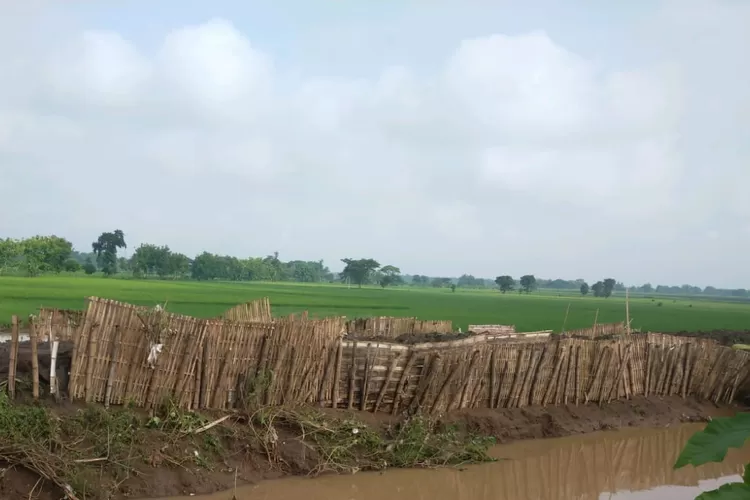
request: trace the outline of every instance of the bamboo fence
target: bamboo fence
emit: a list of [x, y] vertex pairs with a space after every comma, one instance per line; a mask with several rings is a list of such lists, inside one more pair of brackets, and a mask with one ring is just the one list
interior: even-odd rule
[[[224, 320], [207, 320], [160, 312], [155, 331], [152, 310], [104, 299], [90, 298], [84, 321], [75, 338], [71, 375], [68, 392], [71, 398], [108, 404], [129, 404], [149, 408], [168, 399], [181, 407], [226, 409], [247, 403], [250, 396], [257, 397], [257, 403], [270, 404], [316, 402], [325, 363], [341, 337], [343, 319], [337, 318], [297, 321], [283, 319], [265, 323], [259, 322], [246, 323]], [[156, 356], [150, 357], [157, 349], [161, 347]], [[257, 385], [262, 377], [265, 385]]]
[[394, 339], [400, 335], [407, 334], [440, 333], [444, 334], [453, 332], [453, 328], [452, 321], [448, 321], [442, 320], [438, 321], [422, 320], [412, 317], [384, 317], [357, 318], [346, 322], [346, 331], [350, 334], [364, 337], [373, 338]]
[[419, 410], [426, 413], [438, 413], [467, 408], [513, 408], [536, 405], [582, 404], [592, 402], [602, 404], [639, 395], [698, 397], [724, 403], [733, 402], [739, 389], [746, 385], [750, 372], [750, 353], [719, 346], [714, 341], [657, 334], [640, 334], [612, 340], [592, 340], [569, 338], [506, 339], [499, 341], [489, 335], [479, 335], [448, 342], [416, 344], [410, 346], [376, 341], [345, 340], [340, 344], [342, 363], [335, 365], [338, 378], [332, 396], [321, 403], [327, 406], [396, 413]]
[[[408, 345], [378, 340], [342, 339], [347, 328], [345, 318], [282, 318], [267, 322], [199, 319], [92, 297], [73, 335], [68, 395], [72, 399], [109, 404], [131, 404], [148, 409], [168, 399], [183, 408], [242, 408], [260, 404], [317, 403], [322, 406], [398, 414], [404, 412], [442, 413], [463, 408], [518, 408], [532, 405], [599, 404], [635, 396], [693, 396], [718, 402], [730, 402], [750, 386], [750, 353], [720, 346], [712, 340], [655, 334], [638, 334], [596, 339], [550, 335], [549, 331], [526, 333], [485, 333], [443, 342], [427, 342]], [[18, 341], [16, 333], [10, 348], [9, 393], [15, 389], [15, 357]], [[417, 323], [384, 321], [383, 335], [392, 335], [393, 324], [412, 327]], [[37, 332], [50, 324], [45, 316], [36, 327]]]
[[52, 339], [56, 339], [60, 341], [67, 341], [72, 340], [75, 331], [81, 323], [83, 316], [83, 311], [75, 310], [68, 310], [45, 308], [40, 308], [39, 313], [35, 321], [36, 330], [40, 341], [49, 341]]
[[273, 320], [270, 302], [268, 297], [259, 299], [234, 306], [228, 310], [222, 315], [221, 319], [239, 322], [270, 322]]

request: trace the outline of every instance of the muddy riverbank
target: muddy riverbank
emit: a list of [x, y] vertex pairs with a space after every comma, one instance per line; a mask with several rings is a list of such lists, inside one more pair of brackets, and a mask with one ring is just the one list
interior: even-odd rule
[[[85, 498], [148, 498], [210, 493], [229, 489], [235, 484], [246, 485], [273, 478], [384, 469], [405, 466], [413, 467], [482, 461], [483, 454], [491, 443], [478, 436], [492, 436], [500, 443], [573, 435], [626, 428], [667, 428], [683, 422], [703, 422], [709, 417], [735, 412], [737, 407], [718, 407], [710, 403], [674, 397], [617, 401], [605, 406], [589, 405], [455, 412], [439, 421], [405, 421], [389, 415], [341, 411], [302, 409], [292, 412], [269, 408], [252, 416], [234, 415], [207, 429], [203, 428], [220, 418], [221, 414], [198, 415], [164, 407], [153, 417], [127, 409], [105, 411], [101, 408], [76, 406], [24, 409], [15, 405], [0, 407], [4, 418], [16, 419], [21, 429], [11, 433], [0, 431], [0, 457], [5, 457], [5, 466], [15, 464], [0, 476], [0, 498], [26, 498], [33, 487], [41, 500], [59, 499], [61, 485], [70, 484], [77, 491], [89, 490]], [[46, 448], [31, 453], [16, 442], [12, 455], [7, 440], [50, 431], [56, 437], [44, 445], [66, 446], [64, 457], [45, 459], [43, 472], [55, 472], [54, 481], [39, 481], [39, 475], [25, 470], [45, 456]], [[425, 437], [431, 445], [422, 447]]]

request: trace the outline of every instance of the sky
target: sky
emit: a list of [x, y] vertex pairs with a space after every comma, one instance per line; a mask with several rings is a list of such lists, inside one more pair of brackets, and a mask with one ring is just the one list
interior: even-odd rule
[[102, 231], [124, 230], [130, 252], [141, 243], [165, 244], [190, 256], [204, 251], [246, 257], [279, 252], [282, 259], [324, 260], [335, 271], [344, 257], [372, 258], [412, 274], [492, 277], [503, 274], [590, 280], [612, 277], [627, 284], [684, 284], [750, 288], [750, 166], [750, 65], [745, 63], [750, 44], [750, 2], [735, 0], [596, 2], [592, 0], [467, 1], [215, 0], [208, 2], [121, 0], [0, 1], [0, 238], [56, 233], [86, 251]]

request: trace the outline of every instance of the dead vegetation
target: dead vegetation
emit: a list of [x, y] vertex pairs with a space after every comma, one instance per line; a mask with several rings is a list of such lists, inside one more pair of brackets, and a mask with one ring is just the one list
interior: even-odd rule
[[379, 470], [391, 467], [431, 467], [489, 461], [487, 450], [495, 441], [458, 432], [455, 427], [439, 424], [428, 418], [418, 416], [386, 428], [370, 427], [354, 419], [333, 417], [310, 408], [265, 407], [252, 413], [235, 413], [219, 417], [181, 410], [173, 401], [162, 404], [150, 415], [132, 407], [109, 409], [91, 405], [65, 411], [39, 404], [13, 404], [4, 393], [0, 393], [0, 459], [5, 469], [23, 468], [39, 476], [39, 487], [55, 490], [69, 499], [97, 499], [114, 498], [131, 493], [131, 485], [159, 467], [211, 473], [217, 469], [228, 470], [260, 458], [281, 473], [315, 475], [326, 472], [355, 472], [361, 470]]

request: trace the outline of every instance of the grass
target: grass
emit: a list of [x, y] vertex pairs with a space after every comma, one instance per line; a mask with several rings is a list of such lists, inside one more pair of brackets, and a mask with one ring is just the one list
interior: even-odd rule
[[[512, 293], [503, 295], [493, 290], [457, 290], [454, 294], [449, 289], [407, 288], [383, 289], [372, 287], [359, 288], [336, 285], [314, 285], [290, 283], [151, 281], [107, 279], [99, 277], [44, 276], [39, 278], [0, 277], [0, 324], [9, 324], [12, 313], [22, 316], [34, 313], [40, 306], [73, 309], [83, 308], [86, 296], [98, 296], [143, 305], [168, 302], [168, 310], [199, 317], [214, 317], [238, 303], [266, 296], [270, 297], [274, 314], [283, 315], [305, 311], [318, 316], [343, 315], [348, 317], [373, 316], [415, 316], [421, 319], [449, 319], [464, 330], [470, 324], [515, 324], [519, 332], [546, 329], [561, 331], [568, 303], [570, 307], [566, 330], [591, 326], [599, 309], [599, 323], [621, 321], [625, 318], [624, 296], [603, 299], [556, 292], [538, 292], [527, 295]], [[654, 331], [690, 331], [720, 329], [747, 329], [750, 324], [750, 303], [742, 303], [653, 296], [632, 298], [630, 302], [630, 312], [634, 327]]]

